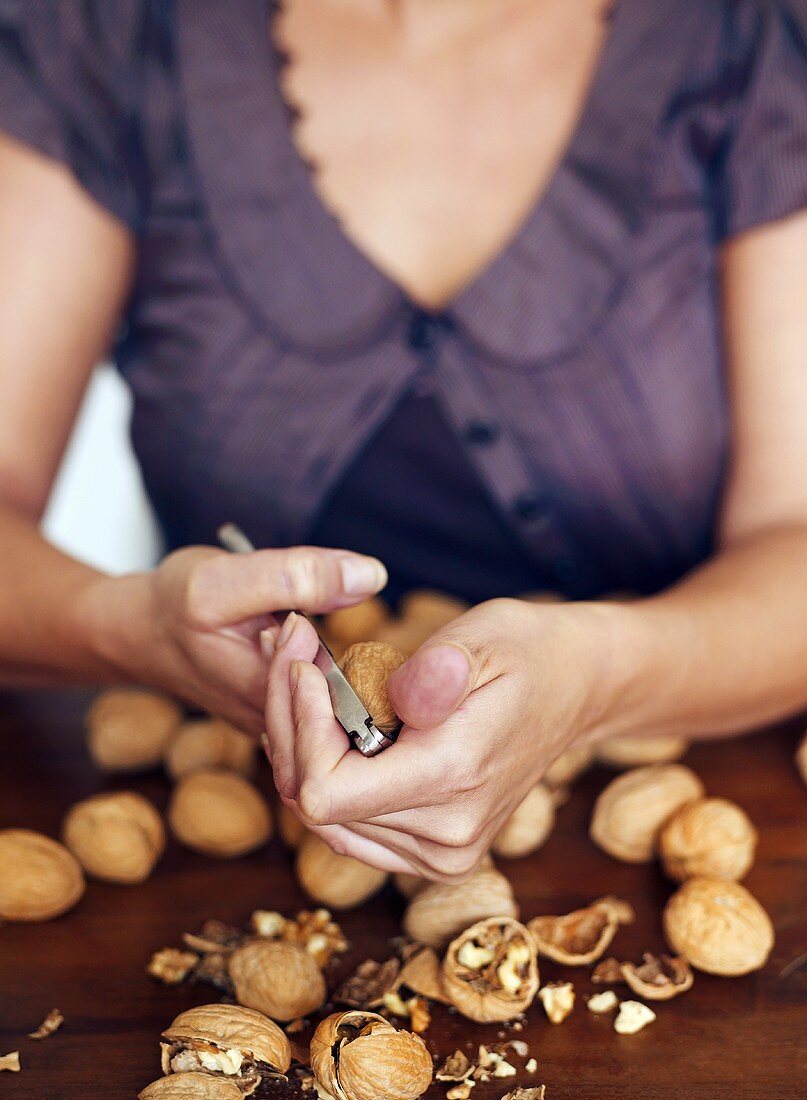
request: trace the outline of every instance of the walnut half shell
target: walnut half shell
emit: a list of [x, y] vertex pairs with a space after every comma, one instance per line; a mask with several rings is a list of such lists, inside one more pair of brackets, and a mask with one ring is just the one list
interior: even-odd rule
[[433, 1068], [431, 1057], [421, 1037], [406, 1031], [398, 1031], [383, 1017], [372, 1012], [349, 1011], [329, 1016], [319, 1024], [312, 1039], [310, 1051], [311, 1066], [318, 1082], [328, 1093], [340, 1100], [413, 1100], [425, 1092], [431, 1083]]
[[693, 983], [693, 974], [688, 962], [684, 957], [673, 957], [663, 954], [658, 956], [645, 952], [642, 964], [622, 963], [620, 968], [623, 980], [634, 992], [648, 1000], [668, 1000], [690, 989]]
[[188, 1072], [159, 1079], [148, 1086], [138, 1094], [138, 1100], [243, 1100], [244, 1094], [234, 1080], [196, 1072]]
[[611, 943], [620, 925], [633, 922], [634, 917], [632, 909], [628, 903], [614, 897], [604, 897], [593, 902], [587, 907], [576, 910], [562, 916], [538, 916], [527, 922], [540, 954], [565, 965], [589, 965], [601, 957]]
[[527, 928], [511, 917], [499, 916], [480, 921], [464, 931], [449, 945], [443, 963], [443, 987], [452, 1004], [466, 1017], [481, 1023], [508, 1020], [525, 1011], [532, 1003], [540, 986], [535, 943]]

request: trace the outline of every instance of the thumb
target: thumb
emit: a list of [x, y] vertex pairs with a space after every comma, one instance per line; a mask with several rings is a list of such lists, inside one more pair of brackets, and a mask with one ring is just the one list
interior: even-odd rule
[[460, 705], [475, 685], [474, 662], [470, 651], [460, 641], [445, 637], [440, 637], [421, 648], [391, 676], [388, 686], [389, 697], [395, 711], [406, 726], [416, 729], [429, 730], [441, 725]]

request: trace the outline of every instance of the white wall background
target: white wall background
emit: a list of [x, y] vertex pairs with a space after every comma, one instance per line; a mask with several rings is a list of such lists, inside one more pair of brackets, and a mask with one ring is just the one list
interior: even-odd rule
[[131, 409], [130, 395], [123, 382], [110, 366], [102, 366], [94, 373], [49, 503], [44, 522], [45, 535], [60, 548], [98, 568], [115, 574], [146, 568], [155, 562], [160, 552], [159, 537], [128, 440], [128, 426]]

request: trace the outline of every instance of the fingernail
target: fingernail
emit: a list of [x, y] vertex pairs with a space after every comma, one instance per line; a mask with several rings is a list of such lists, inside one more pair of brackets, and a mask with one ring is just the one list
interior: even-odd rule
[[373, 594], [385, 587], [388, 578], [386, 569], [381, 562], [374, 558], [355, 555], [349, 557], [341, 558], [340, 565], [343, 591], [346, 595]]
[[260, 633], [260, 645], [263, 656], [268, 660], [271, 660], [275, 653], [276, 649], [276, 643], [272, 631], [265, 630]]
[[290, 639], [293, 633], [298, 617], [295, 612], [290, 612], [287, 616], [282, 626], [276, 645], [278, 649], [284, 647]]
[[291, 663], [290, 672], [290, 685], [292, 694], [295, 694], [298, 688], [300, 677], [301, 662], [295, 661]]
[[264, 731], [261, 735], [261, 741], [263, 749], [268, 760], [271, 760], [270, 745], [268, 734]]

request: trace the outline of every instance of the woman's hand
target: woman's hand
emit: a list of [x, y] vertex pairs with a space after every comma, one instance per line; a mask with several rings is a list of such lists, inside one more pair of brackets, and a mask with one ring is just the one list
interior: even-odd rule
[[406, 870], [445, 880], [468, 873], [486, 853], [497, 831], [547, 766], [570, 743], [595, 729], [603, 708], [609, 610], [598, 605], [534, 605], [515, 600], [496, 600], [477, 606], [437, 634], [393, 675], [389, 687], [392, 702], [405, 724], [395, 745], [371, 760], [349, 749], [345, 734], [333, 716], [327, 685], [320, 671], [311, 664], [318, 643], [311, 625], [299, 616], [287, 621], [268, 670], [267, 727], [275, 778], [282, 797], [337, 850], [392, 871]]
[[76, 615], [81, 632], [90, 632], [96, 650], [124, 679], [161, 687], [231, 721], [256, 735], [263, 734], [266, 663], [259, 634], [278, 629], [270, 613], [291, 607], [317, 614], [353, 604], [384, 588], [387, 571], [376, 559], [338, 550], [303, 547], [260, 551], [237, 556], [209, 547], [192, 547], [170, 554], [153, 573], [95, 580], [77, 601]]

